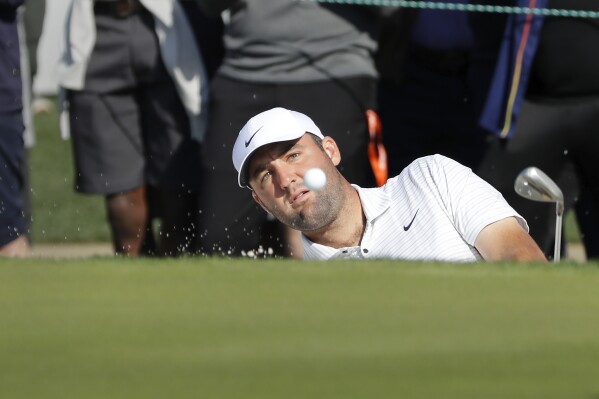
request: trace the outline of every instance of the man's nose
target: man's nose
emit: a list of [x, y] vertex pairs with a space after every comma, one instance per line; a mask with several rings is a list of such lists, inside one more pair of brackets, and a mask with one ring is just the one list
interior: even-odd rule
[[291, 184], [297, 180], [297, 174], [290, 168], [286, 166], [278, 166], [276, 172], [277, 178], [279, 182], [280, 189], [287, 189]]

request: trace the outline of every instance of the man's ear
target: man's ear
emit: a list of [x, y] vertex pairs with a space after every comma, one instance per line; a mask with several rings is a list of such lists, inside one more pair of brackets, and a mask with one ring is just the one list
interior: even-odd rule
[[341, 155], [338, 147], [334, 139], [329, 136], [327, 136], [322, 139], [322, 146], [325, 152], [331, 160], [336, 167], [341, 161]]
[[270, 211], [266, 208], [261, 200], [258, 196], [253, 190], [252, 193], [252, 197], [254, 200], [256, 202], [268, 213], [270, 214]]

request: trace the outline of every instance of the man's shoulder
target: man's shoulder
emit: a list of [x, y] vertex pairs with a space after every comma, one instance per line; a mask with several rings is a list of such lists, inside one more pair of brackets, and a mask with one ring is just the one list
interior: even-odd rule
[[441, 154], [437, 153], [417, 158], [409, 165], [405, 168], [416, 167], [419, 165], [427, 164], [450, 165], [458, 165], [464, 167], [463, 165], [453, 159]]
[[439, 154], [432, 154], [434, 155], [429, 155], [418, 158], [411, 162], [398, 176], [399, 178], [403, 175], [412, 176], [424, 175], [431, 176], [435, 176], [441, 174], [450, 174], [459, 171], [469, 171], [471, 169], [454, 160], [446, 156]]
[[387, 182], [393, 184], [404, 179], [409, 179], [415, 176], [425, 174], [430, 174], [431, 169], [435, 169], [438, 167], [437, 165], [444, 163], [444, 159], [450, 159], [438, 154], [437, 154], [420, 157], [415, 159], [407, 166], [396, 176], [389, 179]]
[[412, 162], [398, 175], [389, 179], [383, 188], [386, 192], [394, 197], [400, 193], [414, 194], [415, 192], [438, 191], [442, 186], [448, 189], [451, 187], [462, 187], [461, 183], [469, 179], [473, 172], [468, 168], [454, 160], [440, 154], [434, 154], [418, 158]]

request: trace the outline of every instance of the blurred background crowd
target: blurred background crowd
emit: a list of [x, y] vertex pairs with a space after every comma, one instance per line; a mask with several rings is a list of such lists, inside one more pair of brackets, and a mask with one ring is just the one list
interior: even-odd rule
[[[463, 163], [498, 189], [529, 224], [531, 234], [550, 259], [554, 251], [555, 204], [532, 202], [516, 195], [512, 186], [520, 170], [535, 165], [555, 180], [564, 193], [566, 211], [574, 208], [587, 258], [599, 258], [599, 167], [595, 158], [599, 145], [599, 54], [593, 50], [599, 42], [599, 18], [581, 17], [574, 12], [564, 16], [373, 6], [290, 0], [23, 0], [0, 0], [0, 254], [8, 256], [28, 256], [31, 251], [30, 225], [36, 222], [29, 205], [27, 148], [35, 144], [31, 114], [58, 107], [62, 139], [69, 140], [73, 159], [74, 191], [102, 197], [115, 254], [157, 256], [201, 255], [302, 257], [298, 234], [280, 225], [253, 202], [249, 190], [239, 188], [231, 159], [232, 146], [241, 127], [254, 114], [278, 106], [303, 112], [340, 145], [343, 158], [339, 169], [351, 182], [363, 186], [374, 186], [395, 175], [417, 157], [439, 153]], [[469, 3], [490, 6], [512, 6], [599, 12], [599, 0], [482, 0]], [[42, 33], [56, 38], [49, 50], [37, 51]], [[467, 5], [468, 0], [446, 0]]]

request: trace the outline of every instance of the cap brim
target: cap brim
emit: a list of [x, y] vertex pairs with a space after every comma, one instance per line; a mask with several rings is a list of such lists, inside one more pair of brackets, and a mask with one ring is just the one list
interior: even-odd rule
[[297, 140], [301, 138], [305, 134], [311, 132], [299, 132], [297, 135], [291, 134], [283, 140], [278, 141], [268, 142], [258, 146], [248, 153], [242, 162], [240, 170], [238, 174], [238, 182], [239, 186], [243, 188], [247, 188], [251, 189], [249, 182], [248, 172], [247, 169], [249, 165], [252, 155], [259, 149], [265, 146], [270, 144], [283, 142]]

